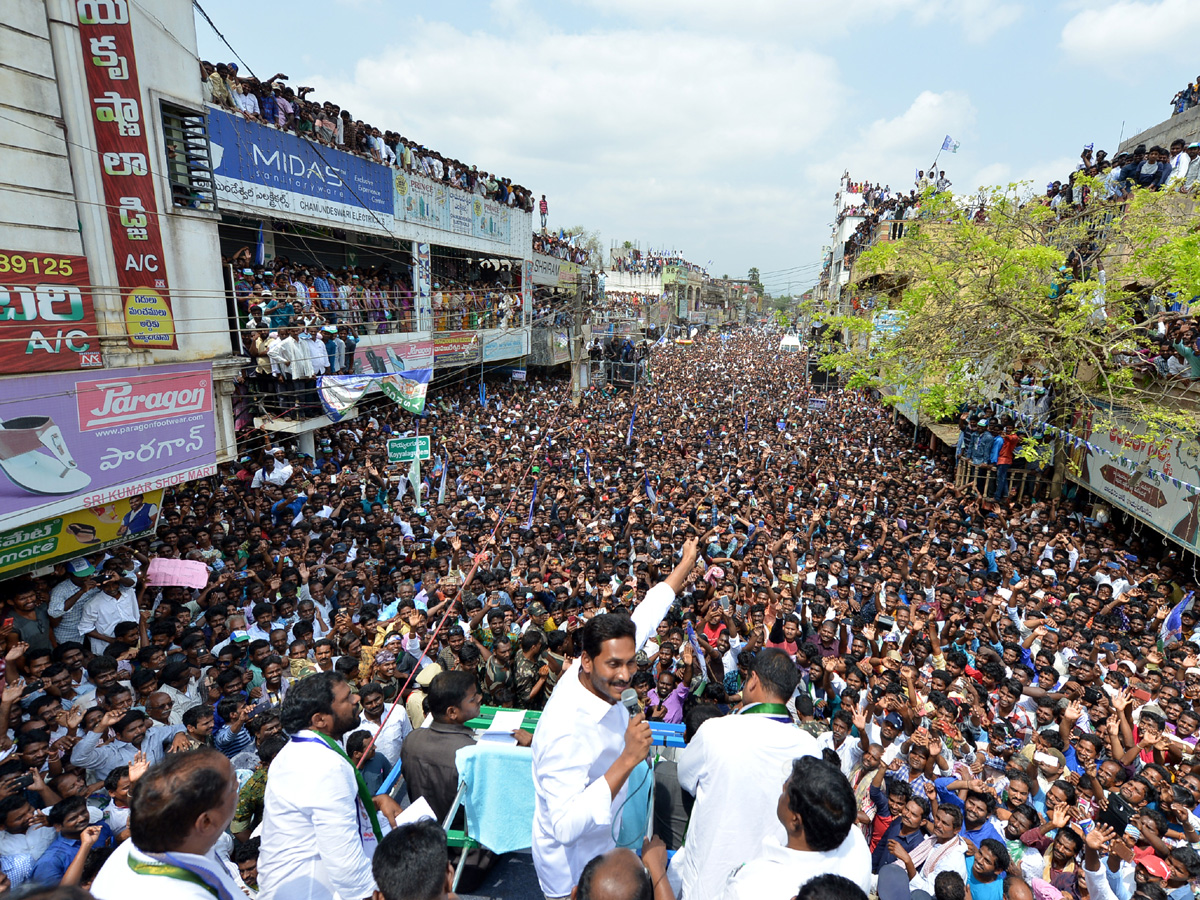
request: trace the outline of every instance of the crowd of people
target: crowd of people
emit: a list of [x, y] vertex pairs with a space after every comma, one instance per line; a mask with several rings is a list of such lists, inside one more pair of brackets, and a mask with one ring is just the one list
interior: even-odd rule
[[604, 300], [596, 300], [591, 303], [589, 308], [594, 322], [623, 321], [631, 319], [644, 319], [650, 307], [661, 301], [661, 297], [625, 291], [606, 291]]
[[527, 212], [534, 211], [533, 193], [523, 186], [441, 154], [395, 132], [379, 128], [354, 117], [350, 112], [329, 101], [321, 103], [308, 99], [312, 87], [291, 88], [282, 72], [262, 81], [252, 76], [240, 76], [238, 64], [202, 61], [200, 65], [201, 85], [205, 100], [236, 112], [248, 120], [290, 132], [328, 147], [352, 153], [381, 164], [392, 166]]
[[1183, 89], [1177, 92], [1171, 100], [1172, 116], [1178, 115], [1190, 109], [1200, 105], [1200, 75], [1193, 82], [1189, 82]]
[[419, 330], [421, 313], [430, 314], [431, 310], [418, 310], [409, 271], [395, 272], [388, 267], [328, 267], [316, 261], [305, 262], [281, 256], [256, 266], [248, 249], [222, 261], [234, 271], [233, 291], [239, 314], [247, 329], [256, 330], [266, 326], [270, 330], [316, 324], [319, 328], [327, 325], [351, 327], [358, 333], [400, 333]]
[[851, 260], [879, 238], [879, 227], [881, 223], [892, 223], [886, 237], [893, 240], [903, 237], [905, 222], [915, 219], [920, 215], [921, 198], [915, 188], [907, 194], [886, 192], [873, 193], [870, 204], [846, 207], [839, 217], [862, 216], [862, 221], [858, 223], [845, 244], [844, 255]]
[[707, 275], [706, 268], [688, 261], [677, 251], [660, 251], [650, 250], [643, 252], [635, 247], [624, 249], [614, 249], [610, 255], [610, 268], [616, 271], [632, 273], [660, 275], [665, 267], [675, 267], [691, 273]]
[[533, 249], [535, 253], [546, 255], [585, 266], [592, 266], [591, 253], [585, 248], [578, 245], [578, 235], [570, 235], [560, 231], [557, 235], [544, 229], [540, 232], [535, 232], [533, 236]]
[[412, 289], [410, 267], [398, 273], [387, 267], [346, 266], [338, 268], [279, 257], [257, 265], [250, 262], [246, 249], [223, 261], [234, 273], [233, 291], [239, 317], [242, 347], [253, 363], [247, 379], [271, 412], [292, 411], [319, 412], [315, 381], [321, 375], [356, 374], [355, 350], [363, 335], [432, 331], [436, 332], [515, 327], [525, 323], [518, 273], [506, 259], [501, 261], [449, 258], [436, 260], [434, 280], [426, 308]]
[[[5, 886], [78, 884], [103, 900], [137, 896], [429, 899], [448, 892], [445, 834], [432, 822], [394, 826], [401, 806], [380, 786], [399, 763], [409, 799], [425, 798], [440, 821], [454, 800], [454, 752], [476, 740], [467, 724], [485, 704], [543, 711], [531, 739], [536, 798], [531, 846], [546, 897], [731, 898], [957, 898], [1182, 900], [1200, 875], [1199, 667], [1192, 568], [1155, 536], [1092, 520], [1083, 496], [1019, 501], [953, 485], [954, 451], [930, 454], [869, 395], [810, 387], [801, 357], [777, 354], [778, 334], [746, 330], [654, 350], [650, 378], [631, 392], [591, 391], [575, 409], [561, 380], [490, 386], [486, 407], [470, 387], [431, 394], [422, 420], [388, 406], [318, 433], [316, 459], [277, 443], [166, 494], [157, 535], [58, 565], [52, 574], [6, 580], [0, 854]], [[683, 724], [686, 748], [655, 768], [655, 825], [640, 862], [614, 840], [653, 721]], [[388, 466], [384, 441], [417, 430], [431, 437], [436, 460], [411, 484], [408, 466]], [[145, 571], [156, 556], [205, 564], [204, 588], [149, 587]], [[490, 860], [473, 852], [466, 864], [483, 878]]]
[[1048, 184], [1043, 202], [1063, 215], [1086, 210], [1096, 191], [1093, 186], [1079, 177], [1084, 176], [1100, 180], [1102, 188], [1101, 200], [1120, 201], [1129, 197], [1135, 187], [1156, 191], [1171, 190], [1194, 195], [1200, 188], [1200, 143], [1174, 139], [1169, 147], [1138, 145], [1131, 151], [1118, 153], [1110, 160], [1105, 150], [1093, 151], [1092, 144], [1085, 147], [1074, 171], [1068, 175], [1066, 181], [1056, 180]]

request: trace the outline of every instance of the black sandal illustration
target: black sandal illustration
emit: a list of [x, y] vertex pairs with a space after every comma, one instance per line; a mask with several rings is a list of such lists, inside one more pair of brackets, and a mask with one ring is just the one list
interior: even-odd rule
[[92, 477], [80, 469], [66, 446], [60, 428], [47, 416], [23, 416], [0, 422], [0, 468], [15, 485], [30, 493], [56, 495], [71, 494], [87, 488]]
[[82, 523], [71, 523], [67, 527], [79, 543], [84, 545], [95, 544], [100, 542], [93, 525]]

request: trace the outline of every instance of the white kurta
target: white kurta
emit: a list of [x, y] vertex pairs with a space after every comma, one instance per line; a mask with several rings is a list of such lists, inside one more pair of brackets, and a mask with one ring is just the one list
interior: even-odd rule
[[841, 875], [856, 883], [868, 895], [871, 890], [871, 853], [860, 828], [851, 827], [849, 835], [841, 845], [833, 850], [822, 852], [804, 852], [789, 849], [771, 837], [765, 839], [759, 855], [736, 870], [729, 878], [720, 900], [791, 900], [802, 885], [818, 875], [829, 874]]
[[[380, 734], [380, 726], [362, 715], [358, 725], [353, 731], [366, 730], [373, 736], [377, 735], [374, 750], [394, 764], [399, 762], [400, 747], [404, 739], [413, 729], [404, 706], [400, 703], [391, 713]], [[388, 711], [385, 706], [385, 716]]]
[[840, 747], [834, 747], [834, 736], [832, 732], [826, 732], [818, 738], [818, 745], [822, 750], [826, 748], [831, 749], [838, 755], [842, 772], [849, 778], [857, 765], [862, 761], [862, 751], [860, 741], [852, 735], [848, 735], [843, 741]]
[[[323, 743], [289, 742], [273, 760], [265, 794], [261, 852], [258, 868], [261, 900], [363, 900], [376, 890], [370, 864], [375, 842], [363, 838], [371, 833], [370, 822], [358, 798], [356, 781], [351, 765]], [[314, 738], [315, 733], [305, 730], [299, 736]]]
[[733, 869], [758, 855], [765, 838], [774, 836], [776, 844], [786, 843], [786, 832], [776, 815], [777, 805], [784, 781], [790, 776], [792, 760], [802, 756], [821, 756], [815, 738], [791, 724], [780, 722], [766, 715], [739, 715], [707, 720], [679, 756], [678, 769], [680, 786], [696, 797], [684, 848], [672, 859], [671, 868], [686, 900], [716, 900]]
[[[569, 896], [583, 869], [591, 858], [615, 848], [614, 834], [619, 833], [620, 815], [628, 784], [613, 797], [603, 776], [624, 750], [624, 734], [629, 722], [629, 712], [620, 704], [610, 704], [589, 691], [579, 680], [579, 662], [573, 663], [563, 675], [539, 720], [532, 744], [535, 803], [532, 850], [541, 889], [548, 898]], [[636, 630], [636, 647], [642, 647], [674, 602], [675, 593], [665, 581], [653, 587], [632, 615]]]
[[[213, 894], [200, 885], [170, 877], [137, 873], [129, 867], [129, 858], [155, 864], [157, 860], [138, 851], [131, 840], [126, 840], [116, 848], [104, 864], [91, 886], [91, 894], [98, 900], [131, 900], [135, 898], [152, 898], [156, 900], [213, 900]], [[213, 850], [207, 856], [179, 853], [172, 856], [203, 868], [234, 897], [244, 896], [241, 888]]]

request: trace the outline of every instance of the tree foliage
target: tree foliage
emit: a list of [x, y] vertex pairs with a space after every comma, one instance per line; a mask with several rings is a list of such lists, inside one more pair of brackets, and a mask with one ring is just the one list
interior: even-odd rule
[[751, 289], [761, 295], [765, 295], [766, 291], [761, 282], [759, 269], [756, 267], [751, 267], [747, 277]]
[[[1086, 208], [1057, 211], [1031, 198], [1021, 184], [981, 192], [985, 213], [961, 206], [947, 193], [925, 196], [919, 217], [899, 240], [876, 243], [857, 260], [854, 273], [862, 294], [876, 293], [875, 310], [829, 320], [848, 337], [846, 345], [825, 347], [824, 367], [843, 371], [852, 384], [874, 386], [887, 394], [904, 385], [925, 414], [939, 419], [967, 403], [1018, 399], [1020, 376], [1032, 376], [1052, 392], [1058, 412], [1092, 407], [1095, 422], [1129, 431], [1131, 421], [1148, 438], [1196, 432], [1196, 415], [1173, 402], [1171, 381], [1146, 372], [1144, 352], [1175, 318], [1190, 316], [1189, 301], [1200, 293], [1200, 238], [1191, 200], [1177, 193], [1138, 191], [1123, 203], [1094, 200]], [[1082, 179], [1095, 198], [1103, 196], [1102, 185]], [[1183, 309], [1170, 311], [1171, 295]]]

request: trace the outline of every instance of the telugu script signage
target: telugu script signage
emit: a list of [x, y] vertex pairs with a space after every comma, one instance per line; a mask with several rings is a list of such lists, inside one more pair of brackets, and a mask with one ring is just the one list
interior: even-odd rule
[[434, 351], [436, 365], [440, 367], [478, 363], [482, 361], [482, 351], [480, 341], [476, 332], [464, 331], [440, 332], [434, 334]]
[[0, 249], [0, 374], [11, 374], [73, 370], [100, 367], [102, 362], [86, 257]]
[[140, 494], [216, 473], [216, 444], [211, 365], [183, 364], [141, 369], [112, 369], [5, 379], [5, 426], [0, 432], [0, 467], [7, 478], [0, 478], [0, 520], [11, 528], [85, 508], [103, 506]]
[[429, 460], [431, 456], [430, 449], [430, 438], [426, 436], [395, 438], [387, 442], [388, 463], [407, 463], [417, 459], [421, 461]]
[[145, 130], [149, 121], [140, 89], [127, 0], [75, 0], [85, 66], [89, 107], [92, 111], [103, 191], [110, 225], [110, 237], [129, 344], [134, 348], [177, 349], [176, 333], [161, 237], [159, 216]]
[[81, 510], [0, 532], [0, 579], [5, 579], [33, 570], [101, 551], [110, 547], [155, 534], [164, 491], [156, 490], [143, 495], [134, 495], [106, 504]]
[[389, 233], [392, 227], [392, 186], [388, 168], [345, 152], [322, 146], [299, 136], [251, 121], [212, 106], [209, 111], [209, 135], [218, 196], [223, 204], [306, 216], [361, 230]]

